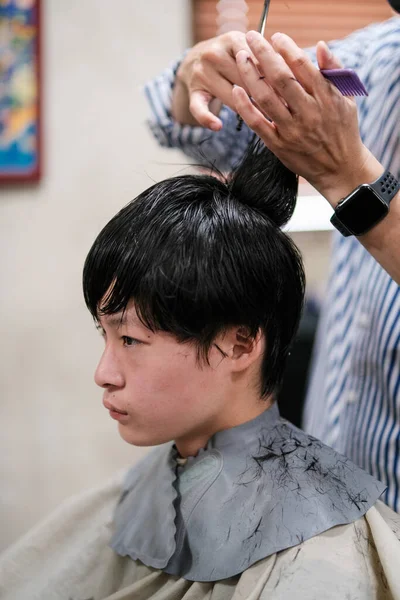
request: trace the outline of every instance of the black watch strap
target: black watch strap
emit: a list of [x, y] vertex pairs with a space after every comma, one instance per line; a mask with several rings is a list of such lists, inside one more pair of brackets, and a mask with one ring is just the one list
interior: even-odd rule
[[[390, 171], [385, 171], [378, 179], [369, 185], [380, 197], [385, 202], [388, 207], [391, 201], [400, 189], [400, 183]], [[330, 220], [333, 226], [345, 237], [351, 236], [352, 232], [344, 225], [335, 212], [334, 212]]]
[[394, 175], [389, 171], [385, 171], [383, 175], [370, 185], [371, 189], [372, 187], [386, 203], [389, 207], [390, 202], [400, 189], [400, 182], [395, 179]]

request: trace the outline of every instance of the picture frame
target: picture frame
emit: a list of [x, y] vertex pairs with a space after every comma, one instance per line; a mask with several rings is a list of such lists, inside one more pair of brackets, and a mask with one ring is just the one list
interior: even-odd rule
[[41, 110], [41, 11], [40, 0], [0, 0], [0, 184], [38, 181], [42, 174], [42, 133]]

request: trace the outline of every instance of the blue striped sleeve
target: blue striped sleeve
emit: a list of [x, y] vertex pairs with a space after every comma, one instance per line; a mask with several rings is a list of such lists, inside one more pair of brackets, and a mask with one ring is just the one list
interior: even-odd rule
[[[332, 271], [318, 333], [318, 341], [304, 415], [304, 428], [310, 433], [341, 452], [388, 486], [383, 498], [394, 510], [400, 511], [400, 288], [355, 238], [343, 238], [337, 233], [332, 258]], [[368, 39], [359, 38], [358, 44], [364, 43], [364, 53], [358, 71], [369, 92], [369, 96], [361, 99], [358, 106], [361, 138], [382, 164], [396, 175], [400, 176], [400, 18], [396, 17], [384, 23], [367, 29]]]

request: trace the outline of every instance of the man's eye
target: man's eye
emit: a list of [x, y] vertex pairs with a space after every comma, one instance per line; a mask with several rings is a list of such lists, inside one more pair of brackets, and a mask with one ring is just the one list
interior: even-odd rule
[[122, 339], [124, 343], [124, 346], [128, 346], [126, 347], [132, 346], [136, 346], [134, 345], [140, 344], [140, 341], [134, 338], [127, 336], [122, 336], [121, 340]]

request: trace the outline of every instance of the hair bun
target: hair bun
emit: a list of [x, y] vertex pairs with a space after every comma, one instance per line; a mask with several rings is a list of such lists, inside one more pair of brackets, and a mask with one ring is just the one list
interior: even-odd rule
[[262, 212], [279, 227], [284, 226], [290, 219], [295, 209], [298, 187], [298, 177], [284, 165], [257, 137], [249, 146], [243, 159], [230, 175], [228, 185], [231, 195], [241, 202]]

